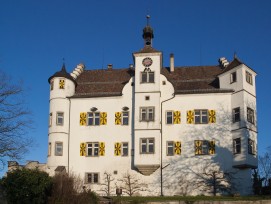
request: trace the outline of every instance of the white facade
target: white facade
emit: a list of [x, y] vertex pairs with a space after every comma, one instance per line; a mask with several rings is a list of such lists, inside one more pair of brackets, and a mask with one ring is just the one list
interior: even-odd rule
[[[256, 73], [236, 58], [226, 67], [213, 66], [209, 68], [215, 70], [216, 74], [210, 74], [217, 83], [211, 88], [203, 87], [210, 85], [208, 77], [196, 76], [201, 70], [208, 70], [208, 67], [181, 68], [173, 67], [169, 70], [162, 66], [162, 53], [153, 49], [148, 37], [152, 39], [150, 27], [146, 26], [144, 30], [145, 47], [139, 52], [134, 53], [134, 67], [126, 70], [118, 70], [112, 69], [95, 71], [87, 70], [80, 63], [70, 77], [64, 68], [48, 79], [51, 85], [50, 95], [48, 164], [49, 172], [54, 175], [57, 166], [64, 166], [69, 173], [79, 174], [84, 181], [86, 187], [103, 195], [104, 173], [109, 173], [114, 180], [111, 187], [114, 195], [116, 186], [122, 187], [121, 180], [125, 174], [134, 175], [148, 191], [139, 191], [138, 194], [147, 195], [208, 194], [208, 192], [195, 185], [199, 175], [208, 170], [228, 173], [232, 173], [231, 183], [238, 183], [238, 189], [232, 189], [232, 193], [238, 193], [245, 195], [252, 193], [251, 168], [257, 168], [257, 132], [255, 79]], [[132, 73], [128, 80], [124, 81], [120, 79], [126, 72]], [[185, 73], [189, 73], [189, 77], [183, 76]], [[217, 192], [227, 194], [225, 190]]]

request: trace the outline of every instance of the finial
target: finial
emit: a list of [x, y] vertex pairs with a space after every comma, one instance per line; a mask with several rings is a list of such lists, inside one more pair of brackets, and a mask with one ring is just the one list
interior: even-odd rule
[[234, 51], [234, 59], [237, 59], [237, 53], [238, 52]]
[[149, 23], [150, 15], [148, 15], [146, 16], [147, 20], [147, 26], [149, 26]]

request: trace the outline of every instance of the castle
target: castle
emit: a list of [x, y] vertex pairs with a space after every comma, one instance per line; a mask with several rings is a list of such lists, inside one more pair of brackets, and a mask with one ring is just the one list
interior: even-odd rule
[[[133, 53], [134, 64], [125, 69], [115, 69], [111, 63], [106, 69], [94, 70], [86, 70], [84, 65], [80, 64], [69, 74], [64, 66], [48, 79], [50, 86], [50, 100], [48, 146], [48, 159], [47, 163], [48, 171], [52, 175], [59, 171], [73, 172], [79, 174], [87, 188], [102, 194], [102, 185], [105, 181], [105, 173], [112, 178], [112, 194], [115, 194], [115, 188], [124, 188], [121, 183], [124, 177], [131, 174], [146, 190], [138, 191], [137, 194], [146, 195], [208, 194], [208, 190], [199, 185], [209, 173], [222, 179], [218, 183], [238, 194], [247, 195], [252, 193], [251, 169], [257, 168], [257, 131], [255, 79], [256, 75], [255, 71], [241, 61], [235, 55], [233, 60], [229, 62], [224, 58], [219, 58], [219, 65], [209, 66], [203, 66], [179, 67], [174, 65], [174, 54], [170, 55], [170, 67], [163, 67], [163, 53], [151, 47], [154, 36], [153, 28], [147, 23], [143, 30], [144, 47], [139, 51]], [[229, 192], [221, 188], [217, 192], [224, 195]]]

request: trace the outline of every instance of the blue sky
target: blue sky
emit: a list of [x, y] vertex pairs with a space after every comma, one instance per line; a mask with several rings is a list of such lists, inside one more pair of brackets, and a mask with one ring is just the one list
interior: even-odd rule
[[87, 69], [105, 68], [108, 64], [112, 63], [114, 68], [126, 68], [133, 62], [132, 53], [143, 47], [142, 30], [146, 23], [146, 13], [151, 15], [150, 23], [154, 30], [154, 37], [153, 46], [164, 53], [164, 66], [169, 66], [169, 53], [175, 53], [175, 66], [196, 65], [218, 65], [218, 58], [223, 56], [232, 61], [235, 51], [239, 59], [252, 68], [258, 73], [257, 80], [258, 146], [260, 154], [264, 152], [266, 147], [271, 145], [270, 134], [271, 96], [269, 91], [271, 75], [270, 61], [271, 57], [271, 1], [267, 0], [256, 1], [252, 0], [229, 0], [225, 1], [209, 0], [124, 0], [49, 0], [45, 1], [29, 0], [20, 1], [10, 0], [0, 0], [0, 69], [3, 70], [15, 80], [23, 80], [26, 91], [26, 99], [29, 108], [33, 114], [35, 129], [29, 134], [34, 138], [37, 145], [25, 158], [25, 160], [37, 160], [41, 162], [46, 162], [47, 156], [48, 128], [49, 96], [49, 89], [48, 78], [61, 68], [64, 57], [67, 70], [71, 72], [77, 64], [83, 62]]

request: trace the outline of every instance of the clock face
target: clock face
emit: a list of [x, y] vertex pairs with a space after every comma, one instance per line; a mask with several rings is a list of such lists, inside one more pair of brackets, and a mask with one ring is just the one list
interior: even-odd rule
[[151, 58], [147, 57], [148, 58], [144, 58], [142, 62], [142, 64], [146, 67], [147, 67], [151, 66], [153, 62]]

